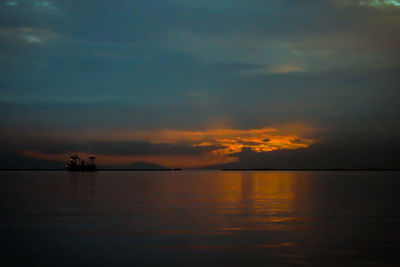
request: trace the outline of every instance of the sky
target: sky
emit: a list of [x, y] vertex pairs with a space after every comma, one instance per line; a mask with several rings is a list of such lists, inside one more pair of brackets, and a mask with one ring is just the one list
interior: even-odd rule
[[122, 166], [136, 162], [147, 162], [169, 167], [188, 168], [398, 168], [400, 163], [400, 33], [400, 1], [392, 0], [115, 0], [1, 0], [0, 9], [0, 168], [61, 167], [70, 155], [96, 155], [100, 166]]

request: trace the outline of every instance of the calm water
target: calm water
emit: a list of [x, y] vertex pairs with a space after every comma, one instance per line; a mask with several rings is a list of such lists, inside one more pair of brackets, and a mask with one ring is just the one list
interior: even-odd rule
[[13, 265], [83, 265], [87, 264], [108, 265], [180, 265], [199, 266], [220, 265], [319, 266], [364, 266], [368, 265], [395, 266], [400, 264], [400, 172], [190, 172], [107, 172], [85, 173], [47, 172], [0, 172], [0, 231], [1, 261]]

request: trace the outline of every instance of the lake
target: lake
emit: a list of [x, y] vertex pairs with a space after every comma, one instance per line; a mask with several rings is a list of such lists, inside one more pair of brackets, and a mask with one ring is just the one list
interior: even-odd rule
[[0, 241], [2, 262], [12, 266], [21, 265], [128, 265], [240, 266], [400, 266], [400, 172], [258, 171], [157, 171], [76, 173], [43, 171], [9, 172], [2, 171], [0, 175]]

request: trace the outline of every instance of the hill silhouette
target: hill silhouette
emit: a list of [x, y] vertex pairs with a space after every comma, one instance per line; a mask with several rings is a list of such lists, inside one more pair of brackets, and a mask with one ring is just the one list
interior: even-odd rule
[[56, 161], [44, 160], [39, 159], [35, 159], [19, 155], [12, 154], [8, 154], [0, 157], [0, 169], [63, 169], [64, 167], [64, 163]]

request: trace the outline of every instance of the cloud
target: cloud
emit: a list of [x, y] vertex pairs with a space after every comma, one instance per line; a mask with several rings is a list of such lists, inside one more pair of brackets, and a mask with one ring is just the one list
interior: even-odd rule
[[307, 68], [301, 65], [297, 64], [286, 64], [282, 65], [278, 65], [270, 67], [256, 68], [241, 71], [241, 74], [248, 75], [260, 75], [273, 74], [291, 74], [307, 72]]
[[237, 160], [236, 154], [246, 149], [259, 153], [278, 150], [307, 148], [316, 141], [310, 137], [317, 130], [304, 125], [287, 125], [280, 128], [242, 129], [213, 129], [201, 131], [177, 130], [151, 130], [131, 131], [59, 133], [55, 132], [45, 134], [31, 132], [28, 137], [20, 133], [8, 138], [9, 142], [17, 145], [11, 146], [9, 150], [18, 151], [24, 156], [44, 160], [54, 160], [63, 161], [70, 153], [96, 153], [103, 164], [114, 165], [120, 161], [122, 165], [136, 161], [146, 161], [172, 167], [198, 167], [213, 164], [232, 162]]
[[14, 1], [7, 1], [5, 4], [8, 6], [17, 6], [18, 4], [18, 2]]
[[51, 1], [35, 0], [13, 0], [11, 1], [6, 1], [5, 4], [8, 8], [19, 11], [23, 13], [31, 12], [32, 13], [37, 13], [55, 15], [64, 15], [67, 13]]
[[17, 45], [30, 44], [38, 44], [51, 41], [59, 35], [49, 30], [35, 28], [29, 27], [0, 27], [0, 43], [7, 44]]
[[[219, 11], [218, 18], [200, 8], [196, 14], [201, 22], [201, 16], [208, 14], [207, 23], [213, 22], [216, 26], [206, 30], [191, 21], [185, 24], [176, 31], [165, 31], [165, 42], [172, 47], [196, 55], [201, 61], [212, 62], [239, 62], [265, 65], [262, 68], [243, 73], [257, 73], [274, 74], [307, 72], [318, 72], [335, 69], [366, 68], [381, 68], [385, 66], [398, 64], [391, 59], [393, 51], [398, 52], [399, 41], [398, 34], [400, 22], [396, 14], [368, 8], [361, 6], [359, 1], [303, 1], [298, 3], [283, 1], [269, 1], [265, 5], [259, 2], [246, 5], [237, 0], [228, 12]], [[381, 0], [380, 4], [393, 7], [397, 1], [385, 1]], [[372, 5], [375, 1], [366, 1], [365, 4]], [[308, 16], [309, 12], [313, 12], [315, 16]], [[293, 20], [296, 16], [303, 19]]]
[[400, 2], [396, 0], [360, 0], [359, 3], [362, 6], [379, 7], [392, 6], [396, 7], [400, 7]]
[[[227, 155], [240, 152], [243, 147], [247, 147], [257, 152], [262, 152], [283, 149], [292, 149], [305, 148], [316, 141], [308, 137], [313, 135], [318, 131], [310, 126], [300, 125], [284, 125], [277, 128], [245, 129], [232, 129], [228, 128], [204, 130], [200, 131], [160, 129], [148, 130], [126, 131], [100, 132], [95, 132], [79, 133], [75, 135], [76, 139], [89, 140], [99, 140], [111, 142], [128, 140], [147, 142], [153, 144], [172, 144], [176, 145], [183, 144], [189, 145], [193, 147], [202, 147], [216, 154]], [[302, 142], [293, 142], [293, 140], [302, 140]], [[167, 145], [165, 150], [169, 150]]]
[[389, 144], [380, 143], [379, 138], [376, 139], [369, 137], [363, 140], [356, 140], [357, 137], [343, 136], [338, 140], [325, 140], [324, 142], [316, 143], [306, 149], [290, 150], [279, 150], [263, 153], [256, 153], [250, 150], [243, 150], [235, 155], [240, 159], [236, 162], [220, 165], [218, 166], [222, 168], [398, 168], [398, 162], [400, 159], [399, 153], [400, 145], [398, 141], [394, 141]]
[[23, 35], [22, 37], [29, 43], [40, 43], [42, 41], [38, 36], [32, 35]]
[[268, 73], [273, 74], [283, 74], [294, 73], [305, 72], [307, 71], [305, 67], [298, 65], [279, 65], [277, 66], [276, 66], [267, 70]]
[[[366, 125], [373, 124], [382, 137], [382, 142], [392, 142], [387, 136], [397, 124], [399, 113], [399, 9], [394, 2], [380, 1], [380, 7], [374, 5], [376, 1], [340, 0], [307, 1], [285, 0], [257, 1], [232, 0], [214, 1], [208, 0], [194, 1], [176, 0], [154, 1], [112, 1], [106, 0], [84, 1], [7, 0], [0, 3], [0, 62], [2, 69], [1, 83], [7, 85], [1, 89], [0, 127], [5, 131], [30, 132], [34, 137], [29, 142], [44, 145], [43, 139], [54, 147], [54, 152], [30, 145], [21, 138], [15, 142], [24, 144], [26, 150], [54, 154], [77, 149], [74, 144], [81, 144], [81, 150], [90, 150], [89, 145], [96, 144], [99, 154], [127, 161], [137, 157], [166, 157], [167, 150], [176, 160], [184, 154], [190, 158], [211, 161], [211, 156], [229, 160], [246, 150], [258, 155], [265, 153], [280, 154], [269, 150], [299, 152], [310, 149], [321, 138], [292, 131], [283, 131], [281, 125], [295, 122], [334, 130], [338, 135], [347, 130], [357, 132], [359, 136], [372, 134]], [[274, 133], [265, 131], [258, 135], [254, 130], [277, 129]], [[56, 16], [59, 11], [68, 11], [68, 16]], [[13, 137], [5, 136], [2, 140], [11, 141]], [[62, 149], [58, 145], [64, 142], [68, 145]], [[22, 144], [17, 151], [24, 150]]]

